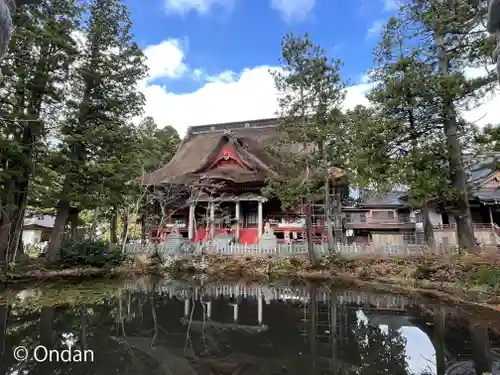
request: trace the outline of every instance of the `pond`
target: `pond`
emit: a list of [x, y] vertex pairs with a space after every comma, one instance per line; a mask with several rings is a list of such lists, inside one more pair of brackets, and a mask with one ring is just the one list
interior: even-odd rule
[[227, 283], [201, 285], [193, 281], [142, 278], [128, 281], [106, 281], [36, 286], [4, 291], [0, 296], [0, 374], [142, 375], [169, 374], [175, 375], [202, 374], [210, 375], [347, 374], [383, 374], [392, 375], [415, 374], [499, 374], [500, 354], [500, 319], [496, 312], [473, 311], [419, 299], [415, 300], [392, 294], [377, 294], [319, 284], [293, 285], [284, 283], [271, 285]]

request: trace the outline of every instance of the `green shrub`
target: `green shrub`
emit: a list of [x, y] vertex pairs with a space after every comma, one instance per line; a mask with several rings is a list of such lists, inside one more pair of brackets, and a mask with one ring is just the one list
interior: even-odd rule
[[474, 268], [470, 274], [469, 281], [474, 284], [479, 285], [498, 286], [500, 283], [500, 267], [486, 265], [482, 265]]
[[91, 266], [95, 267], [116, 266], [122, 263], [125, 257], [120, 247], [112, 246], [106, 241], [85, 241], [81, 242], [71, 242], [63, 244], [59, 252], [59, 262], [66, 267], [77, 266]]

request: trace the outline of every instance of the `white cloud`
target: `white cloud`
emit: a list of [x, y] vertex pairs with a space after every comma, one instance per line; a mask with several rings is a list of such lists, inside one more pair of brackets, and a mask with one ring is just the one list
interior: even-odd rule
[[371, 38], [380, 35], [386, 23], [386, 21], [381, 19], [373, 21], [373, 22], [370, 28], [368, 29], [367, 34], [367, 38]]
[[398, 9], [399, 7], [397, 0], [383, 0], [384, 10], [384, 11], [389, 12], [393, 11]]
[[[474, 103], [473, 107], [469, 102], [468, 106], [464, 105], [461, 109], [461, 113], [467, 121], [480, 126], [488, 124], [494, 124], [492, 125], [500, 124], [500, 117], [498, 109], [500, 105], [500, 90], [497, 84], [494, 89], [481, 98], [478, 103]], [[495, 70], [494, 64], [486, 67], [481, 67], [467, 68], [465, 71], [465, 76], [469, 78], [475, 78], [487, 75]]]
[[[274, 86], [274, 81], [269, 71], [278, 67], [261, 66], [250, 69], [246, 69], [240, 74], [232, 73], [232, 80], [222, 74], [220, 80], [209, 76], [209, 81], [201, 88], [191, 93], [181, 94], [169, 92], [167, 86], [152, 85], [142, 88], [147, 100], [145, 111], [146, 115], [152, 116], [160, 126], [171, 125], [175, 127], [181, 135], [185, 135], [188, 126], [237, 121], [252, 120], [274, 117], [277, 109], [277, 93]], [[344, 108], [352, 108], [359, 104], [367, 105], [368, 101], [364, 95], [370, 88], [371, 84], [361, 84], [348, 88]]]
[[183, 46], [179, 40], [169, 39], [162, 42], [156, 45], [149, 45], [144, 51], [149, 69], [149, 74], [148, 81], [152, 81], [159, 78], [178, 78], [182, 76], [187, 72], [188, 68], [184, 61], [184, 57]]
[[315, 5], [316, 0], [271, 0], [270, 7], [277, 10], [281, 13], [282, 18], [287, 22], [291, 22], [295, 21], [299, 22], [304, 21], [309, 13], [311, 12]]
[[177, 14], [184, 15], [192, 11], [200, 14], [201, 15], [206, 15], [210, 13], [212, 9], [217, 7], [222, 8], [231, 8], [234, 4], [234, 0], [164, 0], [165, 7], [167, 12]]
[[[195, 12], [201, 15], [208, 15], [214, 8], [231, 9], [233, 8], [236, 0], [164, 0], [165, 7], [168, 13], [184, 15], [190, 12]], [[295, 21], [300, 22], [306, 19], [307, 15], [311, 12], [315, 5], [316, 0], [270, 0], [270, 7], [279, 11], [283, 19], [287, 22], [291, 22]]]
[[[189, 126], [237, 121], [251, 120], [274, 117], [277, 109], [277, 93], [274, 86], [274, 82], [269, 70], [279, 68], [270, 66], [259, 66], [246, 69], [239, 73], [224, 71], [216, 75], [208, 75], [204, 69], [200, 68], [190, 70], [183, 61], [185, 55], [181, 43], [170, 41], [167, 48], [151, 48], [147, 64], [160, 64], [151, 67], [154, 72], [183, 72], [191, 79], [196, 78], [199, 82], [203, 82], [202, 87], [192, 92], [186, 93], [176, 93], [169, 91], [168, 84], [163, 86], [142, 82], [140, 87], [146, 97], [145, 115], [152, 116], [160, 127], [172, 125], [184, 136]], [[483, 125], [487, 123], [500, 123], [500, 117], [497, 109], [500, 105], [500, 95], [484, 98], [481, 106], [463, 113], [467, 120]], [[346, 110], [360, 104], [370, 105], [365, 95], [372, 86], [366, 77], [362, 77], [359, 84], [348, 87], [344, 106]], [[476, 76], [483, 73], [470, 69], [467, 75]], [[179, 74], [171, 74], [170, 77], [179, 77]]]
[[185, 134], [187, 127], [195, 125], [256, 119], [273, 117], [276, 110], [276, 93], [273, 80], [268, 71], [273, 67], [262, 66], [245, 70], [239, 75], [233, 74], [233, 78], [229, 79], [228, 74], [223, 74], [219, 80], [214, 77], [209, 77], [209, 82], [196, 91], [185, 94], [177, 94], [169, 91], [167, 86], [152, 85], [142, 88], [147, 100], [145, 109], [146, 115], [152, 116], [160, 126], [171, 125], [175, 127], [181, 135]]

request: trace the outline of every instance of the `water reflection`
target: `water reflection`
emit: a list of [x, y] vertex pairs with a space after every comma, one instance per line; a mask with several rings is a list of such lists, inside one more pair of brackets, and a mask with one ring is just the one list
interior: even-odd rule
[[[5, 295], [0, 306], [0, 373], [11, 374], [145, 374], [268, 375], [287, 374], [383, 374], [392, 375], [425, 374], [499, 374], [498, 366], [500, 355], [497, 336], [488, 330], [488, 325], [500, 325], [498, 317], [478, 320], [479, 314], [470, 315], [456, 308], [427, 304], [394, 295], [378, 295], [349, 290], [341, 290], [314, 284], [306, 287], [224, 284], [199, 286], [183, 282], [143, 279], [118, 285], [106, 284], [67, 285], [62, 287], [26, 290]], [[94, 353], [94, 363], [15, 361], [13, 354], [14, 348], [21, 345], [32, 350], [39, 344], [52, 349], [91, 349]]]

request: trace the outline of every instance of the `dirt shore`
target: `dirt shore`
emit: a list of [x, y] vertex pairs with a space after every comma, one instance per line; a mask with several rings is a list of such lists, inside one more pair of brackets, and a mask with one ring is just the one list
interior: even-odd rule
[[[430, 255], [411, 258], [383, 257], [348, 258], [336, 257], [326, 259], [314, 267], [307, 260], [289, 259], [258, 259], [246, 257], [235, 258], [221, 257], [206, 257], [204, 261], [205, 273], [213, 280], [246, 278], [257, 280], [272, 280], [280, 278], [324, 282], [340, 282], [408, 295], [418, 294], [453, 302], [467, 302], [483, 305], [500, 311], [500, 264], [497, 264], [498, 258], [485, 254], [448, 257]], [[197, 272], [191, 263], [180, 261], [168, 268], [169, 272], [175, 274], [192, 274]]]
[[20, 267], [13, 270], [9, 270], [6, 274], [0, 274], [0, 282], [7, 283], [16, 283], [14, 284], [47, 281], [51, 281], [100, 278], [129, 277], [143, 275], [153, 273], [151, 270], [125, 265], [123, 266], [108, 268], [84, 267], [79, 267], [60, 269], [52, 269], [28, 267]]

